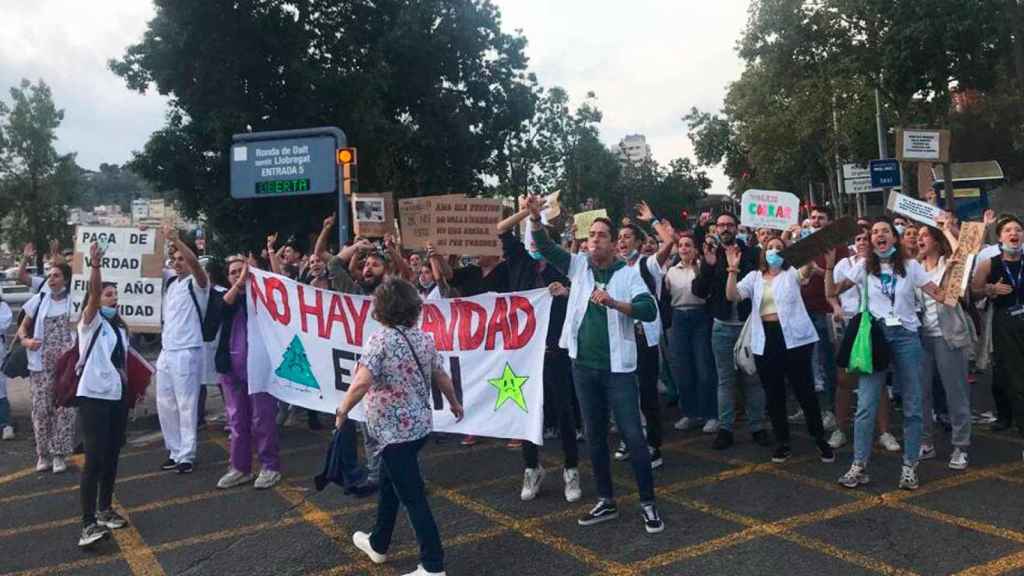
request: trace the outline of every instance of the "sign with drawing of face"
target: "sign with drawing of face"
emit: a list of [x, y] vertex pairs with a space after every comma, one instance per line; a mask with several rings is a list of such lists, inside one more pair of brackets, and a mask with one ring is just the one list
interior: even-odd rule
[[352, 203], [354, 231], [356, 235], [368, 237], [379, 238], [389, 233], [394, 233], [394, 209], [392, 193], [380, 193], [378, 194], [354, 194]]

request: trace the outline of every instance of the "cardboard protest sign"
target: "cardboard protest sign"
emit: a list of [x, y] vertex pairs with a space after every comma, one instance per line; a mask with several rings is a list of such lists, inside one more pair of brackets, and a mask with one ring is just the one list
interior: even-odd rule
[[908, 129], [898, 128], [896, 136], [897, 146], [896, 150], [897, 160], [911, 162], [917, 161], [940, 162], [947, 162], [949, 158], [949, 153], [951, 141], [951, 134], [949, 130], [943, 129]]
[[75, 235], [75, 251], [71, 262], [73, 274], [70, 288], [72, 315], [77, 318], [81, 311], [87, 290], [92, 263], [88, 252], [93, 241], [106, 249], [100, 261], [101, 274], [104, 281], [116, 283], [118, 291], [118, 312], [134, 333], [159, 333], [161, 329], [161, 309], [163, 285], [163, 254], [164, 240], [160, 231], [150, 229], [85, 226], [78, 226]]
[[575, 239], [587, 239], [589, 234], [589, 230], [595, 219], [600, 218], [608, 218], [607, 209], [598, 209], [575, 214], [574, 219], [574, 224], [576, 228]]
[[941, 282], [941, 288], [945, 290], [947, 304], [953, 305], [964, 295], [968, 281], [968, 272], [971, 268], [974, 256], [982, 249], [985, 230], [985, 225], [981, 222], [966, 222], [961, 225], [958, 241], [958, 246], [953, 258], [954, 262], [948, 266]]
[[890, 195], [887, 207], [888, 210], [929, 226], [940, 228], [935, 219], [942, 213], [942, 209], [926, 202], [912, 198], [902, 194], [893, 192]]
[[798, 197], [791, 193], [779, 191], [749, 190], [743, 194], [741, 201], [741, 224], [752, 229], [763, 228], [778, 230], [785, 230], [799, 223], [799, 212], [800, 202]]
[[[544, 351], [552, 298], [546, 288], [524, 292], [483, 294], [472, 298], [425, 300], [418, 328], [431, 335], [465, 410], [465, 418], [457, 423], [437, 386], [431, 386], [431, 406], [435, 431], [527, 440], [539, 445], [543, 443]], [[249, 393], [266, 392], [287, 403], [332, 414], [351, 385], [359, 359], [372, 337], [384, 328], [373, 319], [373, 298], [321, 290], [265, 271], [251, 269], [247, 287]], [[353, 419], [363, 421], [365, 400], [349, 414]]]
[[856, 219], [850, 215], [839, 219], [822, 228], [816, 232], [783, 249], [781, 253], [786, 262], [795, 267], [799, 267], [804, 265], [838, 246], [846, 246], [858, 234], [860, 229], [857, 225]]
[[355, 235], [371, 238], [381, 238], [394, 232], [394, 205], [392, 193], [365, 194], [361, 193], [353, 196], [353, 229]]
[[459, 198], [465, 198], [463, 194], [399, 199], [399, 221], [403, 247], [407, 249], [418, 250], [426, 249], [427, 243], [432, 240], [431, 235], [434, 223], [434, 202]]
[[497, 224], [502, 220], [502, 206], [500, 200], [485, 198], [461, 198], [448, 200], [443, 199], [435, 202], [433, 208], [434, 223], [431, 235], [432, 241], [437, 251], [443, 254], [450, 254], [476, 256], [501, 256], [503, 253], [501, 241], [497, 236]]

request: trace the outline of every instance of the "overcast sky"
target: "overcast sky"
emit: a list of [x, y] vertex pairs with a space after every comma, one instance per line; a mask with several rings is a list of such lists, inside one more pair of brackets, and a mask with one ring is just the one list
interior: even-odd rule
[[[602, 137], [610, 147], [627, 134], [645, 134], [659, 163], [693, 153], [681, 118], [692, 106], [713, 110], [719, 108], [727, 84], [738, 77], [743, 67], [733, 48], [746, 20], [747, 0], [700, 2], [696, 0], [634, 0], [627, 2], [580, 0], [498, 0], [505, 30], [521, 29], [527, 37], [530, 66], [545, 86], [562, 85], [577, 102], [588, 90], [596, 91], [603, 114]], [[122, 56], [124, 48], [140, 38], [155, 10], [147, 0], [92, 0], [84, 3], [65, 0], [3, 0], [5, 29], [18, 32], [0, 46], [0, 98], [8, 99], [7, 89], [22, 78], [43, 79], [52, 87], [56, 103], [67, 114], [58, 134], [60, 152], [77, 151], [80, 165], [94, 170], [103, 162], [121, 164], [144, 145], [150, 133], [163, 125], [167, 100], [152, 92], [142, 96], [129, 90], [106, 66], [108, 59]], [[727, 182], [718, 170], [712, 170], [713, 192], [726, 192]]]

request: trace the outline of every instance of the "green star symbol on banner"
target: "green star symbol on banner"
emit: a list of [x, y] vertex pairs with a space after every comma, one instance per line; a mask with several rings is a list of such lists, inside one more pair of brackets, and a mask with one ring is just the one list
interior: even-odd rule
[[487, 380], [490, 385], [497, 389], [498, 395], [495, 407], [495, 412], [508, 400], [512, 401], [521, 409], [525, 412], [529, 412], [528, 411], [522, 389], [529, 377], [516, 375], [509, 364], [506, 363], [500, 378], [491, 379]]

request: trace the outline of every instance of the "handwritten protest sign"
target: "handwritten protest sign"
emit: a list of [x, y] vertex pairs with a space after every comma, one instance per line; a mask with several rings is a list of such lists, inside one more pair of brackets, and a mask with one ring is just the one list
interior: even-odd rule
[[967, 273], [973, 263], [973, 258], [982, 248], [985, 229], [984, 223], [978, 222], [966, 222], [961, 225], [958, 240], [958, 247], [953, 257], [954, 263], [948, 266], [941, 282], [941, 288], [945, 290], [947, 304], [955, 305], [958, 299], [964, 295], [967, 283]]
[[589, 230], [595, 219], [608, 217], [606, 209], [598, 209], [575, 214], [574, 219], [574, 223], [576, 228], [575, 239], [584, 239], [588, 238]]
[[890, 195], [887, 207], [888, 210], [929, 226], [939, 227], [935, 219], [941, 214], [942, 209], [926, 202], [912, 198], [902, 194], [893, 192]]
[[361, 193], [353, 196], [353, 226], [355, 235], [371, 238], [381, 238], [386, 234], [394, 233], [394, 205], [392, 193], [367, 194]]
[[440, 253], [475, 256], [501, 256], [503, 252], [501, 242], [497, 235], [497, 224], [501, 220], [502, 210], [501, 200], [485, 198], [462, 198], [435, 202], [433, 210], [434, 222], [431, 236], [435, 247]]
[[[465, 419], [456, 422], [437, 386], [432, 387], [430, 404], [435, 431], [527, 440], [539, 445], [543, 443], [544, 350], [552, 297], [546, 288], [524, 292], [484, 294], [470, 298], [426, 300], [417, 326], [431, 335], [465, 410]], [[351, 384], [365, 346], [382, 327], [373, 317], [373, 298], [317, 289], [262, 270], [251, 269], [247, 287], [249, 393], [266, 392], [287, 403], [332, 414]], [[350, 415], [355, 420], [364, 421], [363, 401]]]
[[799, 223], [799, 210], [800, 202], [797, 196], [791, 193], [779, 191], [749, 190], [743, 194], [741, 201], [741, 224], [751, 228], [766, 228], [778, 230], [785, 230]]
[[435, 202], [447, 200], [466, 198], [463, 194], [448, 195], [399, 199], [399, 222], [402, 235], [402, 243], [404, 248], [415, 250], [421, 250], [426, 249], [427, 243], [432, 241], [431, 236], [435, 220], [433, 212]]
[[72, 258], [71, 306], [73, 318], [80, 314], [87, 291], [92, 263], [89, 254], [91, 243], [96, 242], [107, 249], [99, 262], [103, 281], [116, 283], [118, 291], [118, 312], [134, 333], [159, 333], [161, 329], [161, 313], [163, 256], [162, 251], [164, 244], [162, 233], [153, 229], [81, 226], [75, 232], [75, 252]]
[[795, 267], [800, 267], [838, 246], [847, 245], [859, 232], [855, 217], [847, 216], [838, 219], [810, 235], [783, 249], [781, 253], [786, 262]]

